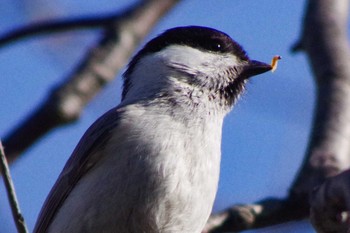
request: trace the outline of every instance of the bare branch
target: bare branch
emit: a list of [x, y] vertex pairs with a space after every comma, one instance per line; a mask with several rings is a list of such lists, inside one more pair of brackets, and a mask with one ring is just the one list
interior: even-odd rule
[[26, 226], [25, 221], [21, 213], [18, 201], [16, 195], [14, 186], [10, 173], [7, 161], [5, 155], [1, 140], [0, 141], [0, 168], [4, 181], [6, 190], [10, 205], [12, 213], [13, 219], [14, 219], [17, 230], [20, 233], [28, 233], [28, 230]]
[[302, 213], [305, 212], [302, 204], [291, 202], [294, 200], [288, 200], [269, 198], [271, 199], [266, 199], [254, 204], [246, 205], [236, 205], [218, 214], [212, 215], [202, 233], [212, 233], [235, 232], [250, 229], [260, 228], [294, 220], [299, 220], [304, 217]]
[[324, 181], [328, 177], [333, 176], [350, 167], [350, 63], [350, 52], [347, 35], [347, 28], [349, 1], [345, 0], [331, 1], [333, 0], [310, 0], [308, 4], [304, 25], [302, 40], [303, 47], [309, 59], [315, 77], [315, 81], [317, 89], [317, 101], [312, 132], [308, 149], [302, 168], [293, 186], [291, 191], [294, 195], [307, 198], [313, 189]]
[[26, 119], [16, 128], [5, 137], [4, 144], [7, 150], [7, 157], [10, 162], [14, 161], [21, 153], [46, 133], [56, 127], [73, 122], [78, 119], [86, 104], [109, 82], [115, 78], [117, 73], [127, 62], [129, 58], [139, 43], [148, 33], [158, 20], [180, 0], [148, 0], [139, 3], [129, 10], [116, 20], [113, 19], [110, 23], [111, 26], [106, 29], [104, 34], [97, 46], [91, 49], [81, 63], [65, 81], [53, 89], [44, 103], [40, 106]]
[[314, 191], [314, 193], [311, 199], [311, 216], [310, 214], [311, 221], [319, 233], [335, 232], [340, 233], [346, 233], [350, 232], [350, 169], [340, 174], [327, 180], [324, 184]]
[[[277, 200], [271, 205], [263, 201], [253, 205], [238, 205], [210, 218], [205, 232], [215, 233], [242, 230], [266, 226], [304, 218], [308, 217], [310, 205], [309, 200], [313, 189], [321, 184], [329, 177], [333, 176], [350, 167], [350, 53], [347, 36], [348, 0], [309, 0], [306, 10], [301, 40], [293, 47], [293, 51], [304, 50], [308, 56], [315, 76], [315, 81], [317, 88], [317, 101], [311, 136], [303, 164], [297, 177], [291, 188], [289, 196], [284, 200]], [[321, 213], [314, 213], [319, 217]], [[262, 211], [254, 211], [258, 208]], [[330, 216], [325, 214], [325, 218]]]
[[40, 35], [49, 34], [60, 32], [64, 32], [72, 30], [83, 29], [101, 28], [108, 27], [114, 20], [118, 20], [120, 16], [119, 14], [114, 14], [116, 15], [99, 16], [73, 19], [61, 20], [49, 22], [41, 22], [37, 23], [13, 30], [0, 37], [0, 48], [5, 46], [10, 43], [24, 39], [28, 37]]

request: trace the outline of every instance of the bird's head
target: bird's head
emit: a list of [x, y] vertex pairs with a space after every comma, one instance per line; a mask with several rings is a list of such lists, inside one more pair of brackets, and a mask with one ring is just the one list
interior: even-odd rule
[[244, 85], [249, 77], [263, 73], [272, 69], [271, 65], [260, 62], [254, 60], [250, 60], [243, 48], [226, 34], [217, 30], [211, 28], [196, 26], [190, 26], [186, 27], [179, 27], [167, 30], [162, 34], [148, 42], [132, 59], [124, 75], [124, 87], [122, 97], [123, 100], [129, 99], [158, 98], [163, 96], [174, 95], [186, 98], [195, 103], [203, 100], [217, 102], [220, 106], [231, 107], [235, 102], [239, 95], [244, 90]]

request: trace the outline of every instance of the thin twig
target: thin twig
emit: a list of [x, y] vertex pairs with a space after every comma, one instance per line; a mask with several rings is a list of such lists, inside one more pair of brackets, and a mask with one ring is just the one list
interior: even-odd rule
[[78, 18], [45, 22], [40, 22], [20, 28], [16, 29], [5, 34], [0, 37], [0, 48], [5, 46], [10, 43], [17, 41], [33, 36], [45, 34], [50, 34], [60, 32], [64, 32], [79, 29], [85, 29], [89, 28], [89, 29], [98, 27], [100, 28], [105, 26], [113, 20], [114, 15], [110, 16], [100, 16], [94, 17]]
[[15, 221], [16, 227], [18, 232], [21, 233], [28, 233], [28, 230], [23, 217], [20, 210], [19, 204], [17, 199], [13, 182], [10, 173], [7, 161], [5, 155], [1, 140], [0, 141], [0, 150], [1, 166], [1, 170], [5, 185], [7, 194], [9, 201], [14, 221]]
[[[137, 5], [133, 5], [120, 12], [113, 12], [109, 14], [100, 15], [94, 16], [88, 16], [76, 18], [61, 19], [45, 21], [41, 22], [34, 23], [29, 25], [17, 28], [4, 34], [0, 36], [0, 48], [12, 43], [31, 37], [41, 35], [46, 35], [50, 34], [70, 31], [74, 30], [93, 29], [97, 28], [102, 29], [108, 29], [108, 27], [113, 27], [113, 24], [128, 17], [135, 9]], [[140, 1], [138, 5], [142, 5], [148, 1]]]

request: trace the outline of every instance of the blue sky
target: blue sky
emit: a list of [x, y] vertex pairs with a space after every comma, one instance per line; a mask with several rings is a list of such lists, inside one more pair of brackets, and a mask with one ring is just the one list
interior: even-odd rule
[[[193, 0], [182, 2], [161, 21], [152, 32], [148, 39], [169, 28], [182, 25], [199, 25], [211, 27], [224, 31], [241, 44], [252, 59], [268, 62], [277, 54], [283, 57], [276, 72], [264, 74], [253, 78], [247, 87], [247, 91], [231, 113], [226, 117], [223, 130], [221, 179], [214, 209], [217, 211], [235, 203], [250, 203], [268, 197], [284, 197], [300, 165], [305, 150], [311, 122], [314, 99], [314, 89], [312, 77], [304, 54], [291, 54], [289, 50], [299, 37], [305, 1], [297, 0], [290, 1], [270, 0], [261, 1], [249, 0], [231, 0], [213, 1]], [[0, 65], [1, 79], [0, 97], [2, 106], [0, 116], [0, 137], [2, 137], [39, 104], [43, 101], [51, 87], [67, 77], [87, 48], [91, 47], [99, 36], [99, 30], [74, 33], [66, 33], [62, 35], [36, 38], [13, 44], [0, 50]], [[84, 111], [80, 120], [76, 123], [53, 131], [28, 150], [11, 168], [23, 214], [30, 229], [34, 226], [37, 215], [45, 198], [70, 154], [86, 129], [101, 114], [119, 103], [121, 81], [119, 77], [93, 100]], [[93, 0], [89, 1], [79, 0], [71, 1], [67, 0], [45, 1], [41, 0], [25, 1], [2, 0], [0, 11], [2, 18], [0, 22], [0, 33], [41, 18], [58, 18], [110, 12], [127, 5], [132, 1]], [[0, 232], [15, 232], [3, 186], [0, 184]], [[314, 232], [306, 221], [267, 229], [257, 230], [249, 232]]]

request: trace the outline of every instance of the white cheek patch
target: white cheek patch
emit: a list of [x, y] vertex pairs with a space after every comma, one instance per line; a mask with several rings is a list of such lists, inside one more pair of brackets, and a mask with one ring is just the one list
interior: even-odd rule
[[[139, 98], [147, 96], [152, 93], [155, 94], [171, 80], [173, 82], [182, 82], [181, 77], [186, 78], [182, 74], [187, 74], [191, 76], [196, 76], [198, 81], [204, 84], [218, 85], [217, 77], [223, 74], [227, 69], [237, 66], [241, 66], [243, 63], [239, 58], [232, 54], [222, 54], [196, 49], [188, 46], [178, 45], [171, 45], [158, 52], [147, 55], [141, 59], [130, 76], [128, 77], [131, 81], [129, 90], [127, 94], [127, 98]], [[221, 79], [222, 84], [230, 81]]]

